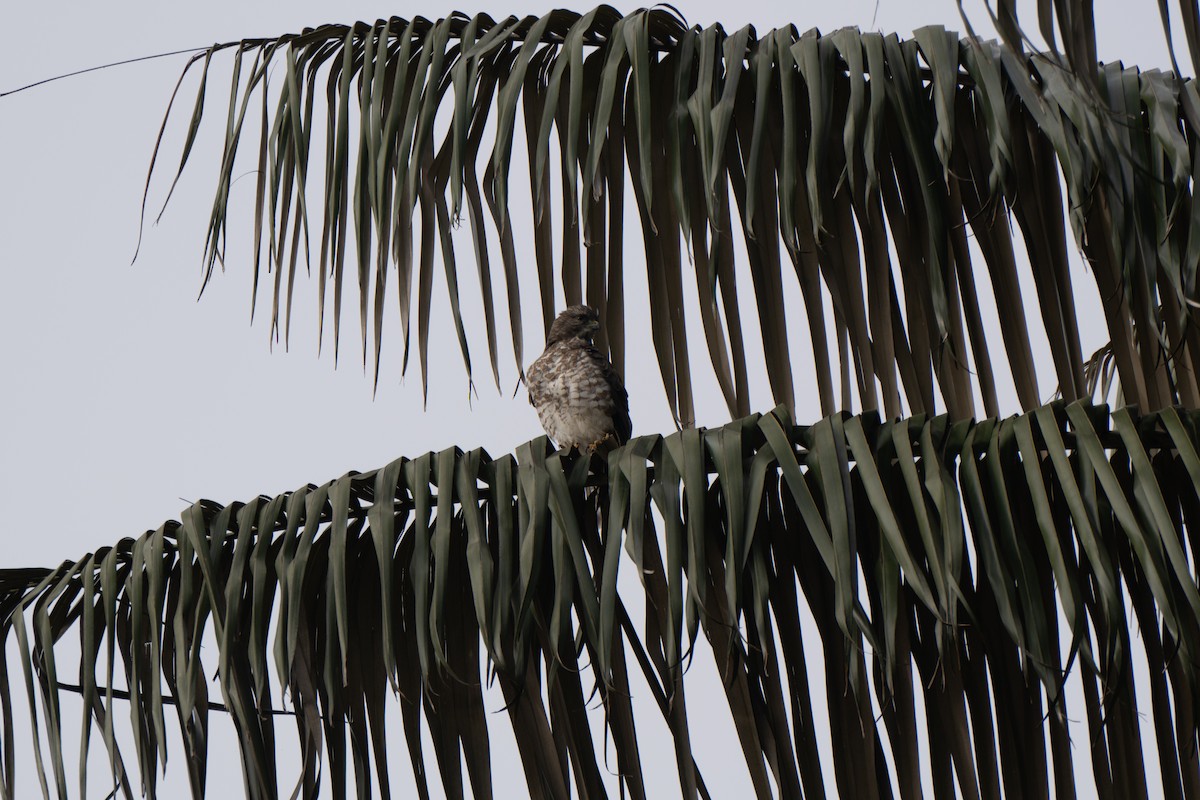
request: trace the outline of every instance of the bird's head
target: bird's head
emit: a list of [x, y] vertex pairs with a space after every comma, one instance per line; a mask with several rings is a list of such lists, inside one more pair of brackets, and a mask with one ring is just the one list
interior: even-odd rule
[[548, 345], [574, 338], [580, 338], [590, 343], [600, 328], [599, 316], [597, 311], [591, 307], [580, 305], [575, 305], [568, 307], [558, 315], [551, 327], [547, 343]]

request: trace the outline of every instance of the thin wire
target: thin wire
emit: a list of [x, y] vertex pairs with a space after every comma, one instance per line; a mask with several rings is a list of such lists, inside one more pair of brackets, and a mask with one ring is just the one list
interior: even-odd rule
[[207, 49], [204, 46], [151, 55], [133, 58], [78, 70], [38, 81], [9, 91], [0, 92], [0, 99], [41, 85], [91, 72], [143, 61], [197, 52]]

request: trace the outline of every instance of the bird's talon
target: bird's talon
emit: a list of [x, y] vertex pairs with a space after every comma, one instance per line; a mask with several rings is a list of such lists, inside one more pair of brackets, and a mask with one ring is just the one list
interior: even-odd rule
[[588, 449], [589, 453], [593, 453], [603, 444], [607, 442], [615, 436], [612, 432], [606, 432], [603, 436], [589, 445]]

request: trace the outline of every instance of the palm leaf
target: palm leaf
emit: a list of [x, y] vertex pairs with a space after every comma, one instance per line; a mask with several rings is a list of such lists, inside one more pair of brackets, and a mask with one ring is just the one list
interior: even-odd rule
[[[51, 570], [0, 570], [0, 642], [16, 641], [39, 779], [67, 792], [62, 692], [83, 694], [83, 762], [92, 726], [101, 728], [112, 769], [102, 782], [151, 796], [168, 757], [164, 710], [175, 707], [193, 794], [203, 795], [207, 782], [207, 742], [213, 713], [229, 713], [237, 729], [246, 793], [274, 798], [294, 782], [306, 795], [316, 790], [317, 763], [326, 763], [338, 797], [353, 772], [357, 797], [388, 786], [387, 688], [399, 702], [418, 791], [425, 796], [431, 764], [419, 728], [429, 728], [437, 770], [449, 796], [494, 795], [481, 655], [503, 693], [532, 797], [605, 796], [621, 785], [635, 797], [646, 796], [635, 723], [647, 712], [629, 703], [630, 668], [640, 669], [671, 732], [684, 796], [707, 795], [691, 751], [685, 672], [695, 646], [715, 656], [755, 794], [913, 795], [925, 774], [937, 790], [974, 796], [1062, 796], [1078, 777], [1069, 740], [1090, 742], [1097, 792], [1152, 784], [1135, 721], [1147, 698], [1128, 678], [1138, 648], [1151, 664], [1150, 704], [1163, 786], [1194, 786], [1200, 604], [1195, 573], [1200, 487], [1196, 412], [1134, 413], [1062, 401], [1016, 417], [957, 422], [947, 415], [882, 422], [873, 414], [794, 427], [783, 408], [713, 429], [637, 438], [604, 460], [561, 456], [541, 438], [519, 448], [517, 459], [451, 449], [242, 504], [196, 503], [177, 521]], [[275, 715], [295, 715], [301, 759], [298, 775], [277, 775]], [[606, 779], [596, 758], [588, 693], [598, 696], [616, 753], [616, 771]], [[82, 639], [78, 684], [69, 682], [55, 645], [74, 628]], [[647, 615], [640, 625], [628, 613], [634, 599], [616, 585], [625, 561], [639, 575]], [[0, 670], [4, 753], [17, 735], [10, 675]], [[825, 659], [826, 687], [810, 685], [803, 639], [817, 634]], [[832, 728], [833, 754], [815, 748], [813, 714], [824, 703]], [[928, 714], [928, 761], [914, 749], [917, 691]], [[1081, 683], [1088, 708], [1086, 723], [1065, 711], [1064, 689]], [[5, 756], [2, 787], [15, 796], [18, 764]], [[210, 676], [199, 652], [212, 644], [219, 670]], [[799, 624], [802, 602], [817, 623], [815, 632]], [[821, 760], [831, 757], [835, 784], [826, 786]], [[1130, 635], [1130, 610], [1140, 623], [1141, 645]], [[80, 792], [98, 778], [79, 770]]]
[[[751, 408], [744, 335], [761, 337], [773, 401], [794, 409], [795, 385], [786, 329], [798, 319], [782, 254], [791, 261], [811, 331], [822, 409], [878, 410], [885, 416], [946, 411], [956, 419], [999, 414], [998, 388], [1011, 382], [1025, 411], [1043, 401], [1029, 343], [1036, 331], [1021, 309], [1030, 279], [1063, 399], [1088, 396], [1064, 219], [1093, 270], [1125, 399], [1147, 410], [1198, 403], [1195, 265], [1200, 239], [1191, 196], [1200, 108], [1195, 81], [1111, 64], [1095, 71], [1089, 24], [1069, 2], [1039, 5], [1044, 30], [1051, 6], [1068, 24], [1063, 56], [1033, 54], [927, 27], [908, 40], [849, 29], [828, 33], [689, 26], [667, 8], [620, 15], [610, 7], [496, 21], [485, 15], [322, 26], [282, 37], [215, 45], [188, 64], [202, 75], [180, 167], [188, 162], [212, 72], [227, 49], [235, 54], [229, 113], [205, 255], [206, 277], [225, 257], [231, 185], [239, 144], [254, 133], [251, 106], [262, 105], [254, 227], [254, 281], [272, 294], [273, 333], [290, 328], [297, 257], [318, 261], [318, 331], [330, 313], [336, 350], [343, 302], [356, 283], [363, 356], [379, 379], [384, 317], [397, 304], [405, 369], [415, 348], [426, 386], [429, 337], [446, 333], [429, 316], [433, 276], [439, 257], [468, 378], [473, 380], [472, 338], [485, 335], [493, 377], [500, 384], [493, 243], [499, 240], [517, 375], [524, 361], [517, 261], [531, 256], [515, 243], [532, 239], [543, 327], [554, 317], [558, 296], [602, 309], [614, 362], [623, 367], [626, 307], [649, 305], [650, 332], [670, 407], [681, 425], [691, 425], [694, 365], [684, 335], [689, 313], [703, 322], [710, 365], [734, 418]], [[465, 194], [484, 319], [481, 332], [466, 317], [451, 228], [461, 216]], [[625, 182], [632, 186], [649, 278], [644, 295], [624, 279], [622, 202]], [[999, 313], [1005, 359], [989, 340], [978, 309], [989, 287]], [[513, 171], [526, 156], [531, 184], [528, 208], [510, 188]], [[998, 26], [1009, 45], [1021, 43], [1011, 4], [1001, 3]], [[1009, 219], [1017, 221], [1032, 273], [1020, 278]], [[692, 258], [700, 306], [689, 311], [683, 263]], [[750, 280], [732, 266], [738, 226], [748, 255]], [[738, 314], [738, 292], [754, 294], [759, 328]], [[346, 277], [347, 258], [357, 265], [357, 282]], [[967, 226], [980, 246], [976, 256], [967, 245]], [[563, 202], [549, 202], [557, 180]], [[260, 283], [260, 264], [275, 275]]]

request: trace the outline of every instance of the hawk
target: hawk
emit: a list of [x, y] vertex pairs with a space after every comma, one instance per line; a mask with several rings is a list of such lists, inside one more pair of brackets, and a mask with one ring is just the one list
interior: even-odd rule
[[631, 435], [628, 395], [620, 377], [609, 361], [593, 344], [592, 340], [600, 325], [597, 310], [576, 304], [567, 308], [558, 315], [551, 327], [545, 350], [529, 367], [526, 377], [530, 403], [537, 411], [542, 425], [549, 437], [565, 450], [573, 448], [592, 453], [604, 443], [609, 448], [626, 443]]

